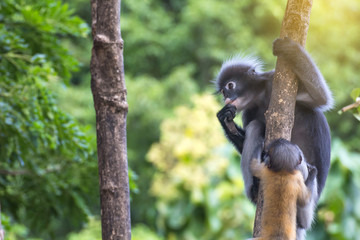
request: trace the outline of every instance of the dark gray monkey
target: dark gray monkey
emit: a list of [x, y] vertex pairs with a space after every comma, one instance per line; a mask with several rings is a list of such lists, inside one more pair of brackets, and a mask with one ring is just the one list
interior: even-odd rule
[[[317, 172], [315, 180], [317, 187], [311, 195], [311, 201], [304, 207], [298, 207], [297, 220], [297, 240], [304, 239], [306, 231], [311, 225], [316, 204], [324, 187], [330, 166], [330, 130], [323, 112], [330, 109], [334, 103], [331, 92], [319, 70], [305, 49], [289, 38], [276, 39], [273, 44], [273, 54], [283, 59], [297, 76], [299, 86], [296, 101], [294, 126], [292, 132], [291, 142], [299, 146], [304, 155], [307, 162], [308, 169], [315, 167]], [[265, 133], [265, 119], [264, 114], [269, 105], [274, 71], [263, 72], [261, 61], [252, 57], [236, 57], [224, 62], [215, 82], [217, 92], [223, 94], [225, 106], [218, 112], [217, 116], [228, 138], [242, 156], [241, 165], [247, 197], [255, 203], [259, 187], [259, 180], [251, 174], [250, 168], [251, 158], [259, 138], [263, 138]], [[260, 130], [258, 135], [246, 133], [248, 125], [255, 120], [257, 126]], [[237, 112], [242, 112], [243, 128], [236, 125], [233, 120]], [[235, 124], [234, 131], [227, 122]]]

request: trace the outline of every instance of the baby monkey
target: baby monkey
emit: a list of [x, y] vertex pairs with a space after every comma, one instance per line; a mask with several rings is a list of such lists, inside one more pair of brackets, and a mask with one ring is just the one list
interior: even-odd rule
[[[314, 181], [316, 174], [316, 168], [309, 170], [302, 152], [298, 146], [284, 139], [277, 139], [270, 144], [266, 153], [262, 155], [262, 143], [257, 147], [254, 153], [250, 167], [253, 175], [260, 179], [260, 186], [263, 192], [264, 198], [263, 209], [261, 221], [261, 237], [253, 239], [274, 240], [296, 240], [297, 220], [297, 208], [308, 205], [311, 195], [311, 189], [307, 183]], [[261, 157], [263, 160], [261, 163]]]

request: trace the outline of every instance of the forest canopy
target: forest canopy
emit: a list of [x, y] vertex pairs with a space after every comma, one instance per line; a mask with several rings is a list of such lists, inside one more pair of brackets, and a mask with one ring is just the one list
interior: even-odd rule
[[[286, 4], [286, 0], [230, 0], [226, 1], [206, 0], [156, 0], [132, 1], [122, 0], [121, 26], [124, 42], [125, 76], [128, 93], [129, 110], [128, 117], [128, 159], [130, 167], [132, 234], [134, 239], [209, 239], [226, 240], [251, 237], [254, 214], [254, 207], [244, 196], [239, 157], [224, 137], [215, 115], [222, 105], [221, 98], [214, 95], [213, 81], [223, 61], [237, 53], [252, 54], [264, 60], [266, 70], [273, 69], [276, 60], [271, 51], [272, 42], [278, 36]], [[100, 210], [96, 151], [95, 118], [90, 88], [89, 64], [91, 51], [90, 22], [90, 5], [88, 0], [59, 1], [41, 0], [1, 0], [0, 5], [0, 190], [2, 221], [9, 239], [100, 239]], [[318, 65], [333, 92], [336, 103], [335, 109], [326, 113], [332, 132], [332, 164], [329, 177], [317, 211], [317, 220], [307, 239], [354, 239], [360, 235], [360, 167], [359, 122], [351, 113], [337, 114], [341, 107], [353, 102], [350, 96], [353, 89], [359, 88], [360, 20], [360, 1], [333, 1], [319, 0], [314, 1], [306, 47]]]

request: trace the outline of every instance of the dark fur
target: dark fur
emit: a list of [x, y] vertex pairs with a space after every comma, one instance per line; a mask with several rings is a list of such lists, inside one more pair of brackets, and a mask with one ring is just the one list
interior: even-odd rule
[[[295, 113], [295, 118], [291, 141], [301, 149], [307, 162], [309, 170], [315, 169], [317, 173], [314, 183], [316, 191], [311, 194], [311, 202], [304, 208], [299, 208], [297, 216], [299, 232], [310, 227], [315, 206], [325, 184], [330, 165], [330, 130], [323, 112], [332, 107], [333, 101], [330, 90], [320, 72], [304, 48], [292, 40], [287, 38], [274, 40], [273, 53], [287, 62], [297, 77], [299, 85]], [[225, 101], [233, 101], [226, 105], [218, 112], [217, 116], [228, 138], [242, 156], [241, 165], [247, 196], [255, 203], [259, 186], [258, 179], [251, 174], [250, 169], [251, 158], [256, 145], [265, 134], [265, 119], [264, 114], [268, 107], [270, 100], [274, 71], [261, 72], [261, 63], [257, 59], [236, 57], [224, 63], [215, 82], [217, 91], [222, 93]], [[224, 120], [232, 121], [236, 113], [242, 111], [243, 128], [236, 126], [237, 133], [231, 132]], [[250, 134], [247, 130], [252, 123], [258, 127], [254, 134]], [[234, 89], [227, 89], [227, 84], [231, 81], [237, 85]], [[303, 233], [298, 235], [298, 239], [303, 239]]]
[[275, 172], [283, 171], [291, 172], [296, 169], [296, 167], [302, 163], [303, 159], [302, 153], [298, 146], [294, 144], [289, 143], [286, 139], [277, 139], [268, 146], [268, 150], [264, 160], [269, 169]]

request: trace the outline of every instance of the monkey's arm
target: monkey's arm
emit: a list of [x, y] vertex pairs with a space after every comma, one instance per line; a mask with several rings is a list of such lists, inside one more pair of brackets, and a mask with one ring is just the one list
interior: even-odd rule
[[320, 106], [325, 110], [331, 108], [333, 103], [333, 99], [329, 88], [326, 82], [321, 73], [313, 61], [310, 56], [303, 47], [289, 38], [283, 39], [276, 39], [273, 44], [273, 55], [284, 58], [298, 78], [302, 84], [299, 85], [299, 89], [297, 99], [297, 101], [302, 102], [314, 108]]
[[263, 136], [264, 128], [265, 128], [264, 124], [257, 120], [253, 120], [247, 125], [246, 130], [246, 134], [242, 156], [241, 161], [241, 168], [247, 196], [252, 202], [256, 203], [257, 196], [259, 187], [259, 179], [254, 176], [251, 171], [251, 163], [254, 158], [260, 160], [264, 141]]
[[217, 113], [217, 116], [225, 132], [226, 136], [229, 140], [235, 147], [240, 154], [242, 154], [244, 141], [245, 139], [245, 132], [242, 128], [235, 124], [233, 120], [236, 114], [236, 109], [235, 105], [227, 104]]
[[317, 171], [315, 167], [307, 163], [307, 167], [309, 171], [308, 176], [304, 184], [310, 196], [309, 200], [304, 203], [306, 204], [298, 204], [297, 211], [297, 221], [298, 227], [305, 229], [309, 229], [313, 220], [314, 214], [315, 209], [318, 198], [317, 189], [317, 178], [316, 180]]

